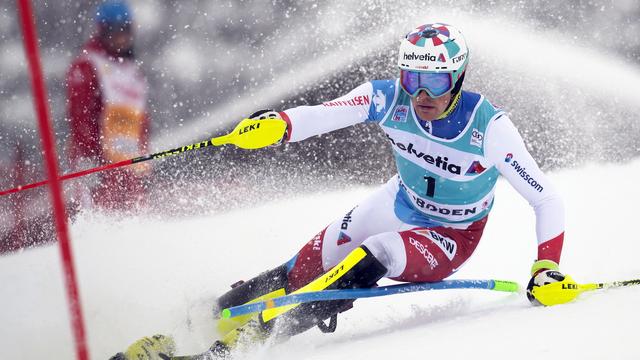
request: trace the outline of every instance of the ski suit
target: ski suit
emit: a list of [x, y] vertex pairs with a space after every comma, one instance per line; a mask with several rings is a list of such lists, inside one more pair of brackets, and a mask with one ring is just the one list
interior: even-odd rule
[[451, 275], [465, 263], [474, 251], [480, 239], [494, 200], [494, 191], [498, 177], [502, 175], [530, 204], [535, 211], [538, 248], [538, 259], [560, 260], [564, 234], [564, 210], [561, 198], [528, 152], [519, 133], [506, 114], [489, 103], [482, 95], [464, 91], [455, 96], [453, 104], [443, 118], [432, 121], [423, 121], [416, 116], [409, 95], [403, 91], [397, 80], [373, 80], [359, 86], [346, 95], [316, 106], [300, 106], [279, 113], [288, 124], [288, 141], [294, 142], [362, 122], [375, 123], [382, 128], [395, 155], [397, 174], [368, 198], [330, 224], [310, 241], [287, 264], [289, 291], [299, 288], [333, 267], [358, 246], [365, 245], [387, 269], [386, 277], [406, 282], [439, 281]]
[[[76, 171], [133, 158], [146, 153], [149, 139], [150, 123], [147, 108], [147, 81], [135, 60], [128, 58], [116, 58], [108, 53], [96, 37], [87, 42], [81, 53], [70, 66], [66, 79], [68, 95], [68, 116], [70, 123], [70, 139], [69, 148], [71, 168]], [[107, 209], [129, 209], [143, 199], [145, 194], [143, 179], [149, 172], [148, 167], [122, 168], [100, 173], [94, 184], [84, 184], [76, 181], [78, 185], [71, 195], [84, 206], [95, 204]]]

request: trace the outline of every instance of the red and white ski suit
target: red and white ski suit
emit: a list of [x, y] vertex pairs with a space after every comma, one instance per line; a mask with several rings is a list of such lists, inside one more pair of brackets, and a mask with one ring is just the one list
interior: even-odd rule
[[[74, 60], [69, 69], [66, 77], [68, 115], [71, 136], [68, 143], [71, 168], [76, 171], [133, 158], [146, 153], [149, 139], [150, 125], [147, 109], [147, 81], [135, 60], [127, 58], [117, 58], [109, 54], [97, 39], [93, 38], [87, 42], [79, 56]], [[145, 163], [133, 167], [108, 170], [96, 175], [91, 175], [91, 180], [76, 183], [72, 196], [85, 207], [91, 203], [107, 209], [127, 209], [143, 200], [144, 194], [143, 178], [149, 173], [149, 166]]]
[[[376, 80], [361, 85], [345, 96], [316, 106], [303, 106], [283, 111], [281, 115], [288, 123], [289, 141], [299, 141], [312, 136], [364, 122], [378, 124], [385, 133], [395, 154], [398, 173], [377, 191], [346, 214], [339, 217], [304, 246], [302, 250], [288, 263], [290, 289], [295, 290], [334, 266], [356, 247], [364, 244], [387, 269], [386, 277], [408, 282], [438, 281], [450, 276], [466, 262], [474, 251], [482, 235], [493, 201], [493, 190], [498, 176], [505, 178], [533, 207], [536, 218], [536, 230], [538, 241], [538, 258], [559, 262], [564, 238], [564, 207], [560, 196], [527, 150], [517, 130], [505, 113], [493, 107], [482, 95], [465, 92], [444, 119], [424, 123], [416, 116], [409, 98], [394, 80]], [[438, 137], [433, 131], [437, 125], [446, 130], [452, 128], [459, 132], [449, 138]], [[434, 181], [430, 191], [427, 181]]]

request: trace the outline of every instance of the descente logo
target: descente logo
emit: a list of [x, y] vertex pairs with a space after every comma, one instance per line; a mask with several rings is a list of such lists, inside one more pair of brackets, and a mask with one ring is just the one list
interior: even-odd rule
[[439, 264], [437, 260], [433, 254], [421, 243], [411, 237], [409, 237], [409, 243], [414, 246], [419, 253], [422, 254], [425, 259], [429, 265], [431, 270], [434, 270]]
[[429, 154], [423, 152], [419, 152], [414, 148], [414, 144], [410, 143], [407, 145], [396, 141], [387, 134], [387, 137], [390, 142], [401, 151], [404, 151], [415, 156], [415, 157], [423, 159], [426, 163], [434, 165], [439, 168], [454, 174], [461, 175], [461, 166], [456, 164], [448, 163], [449, 158], [439, 156], [435, 157]]
[[436, 56], [429, 53], [425, 54], [417, 54], [412, 52], [411, 54], [404, 53], [403, 56], [404, 60], [413, 61], [411, 60], [430, 61], [435, 61], [437, 60]]

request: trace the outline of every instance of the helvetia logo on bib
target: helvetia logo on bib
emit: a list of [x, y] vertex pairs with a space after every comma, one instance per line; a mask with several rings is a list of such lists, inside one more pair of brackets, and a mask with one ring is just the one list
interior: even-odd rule
[[351, 237], [349, 236], [345, 233], [341, 231], [338, 238], [337, 243], [338, 246], [351, 242]]
[[465, 175], [476, 175], [480, 174], [486, 170], [486, 169], [480, 162], [476, 160], [471, 164], [469, 168], [466, 172]]
[[407, 144], [397, 142], [388, 134], [386, 134], [388, 140], [400, 151], [405, 152], [425, 161], [428, 164], [433, 165], [438, 168], [448, 172], [452, 174], [460, 175], [462, 171], [462, 167], [460, 165], [447, 162], [449, 161], [448, 157], [439, 155], [435, 156], [422, 151], [416, 150], [415, 145], [410, 142]]

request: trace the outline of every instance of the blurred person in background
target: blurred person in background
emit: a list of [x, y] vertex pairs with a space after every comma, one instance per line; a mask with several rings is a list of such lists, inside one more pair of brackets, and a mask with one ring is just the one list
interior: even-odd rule
[[[128, 4], [121, 0], [109, 0], [98, 5], [95, 15], [96, 31], [84, 45], [80, 53], [71, 64], [66, 77], [67, 91], [67, 107], [70, 130], [69, 145], [70, 163], [73, 172], [129, 159], [146, 153], [149, 139], [150, 121], [147, 109], [147, 81], [135, 59], [132, 12]], [[97, 175], [87, 176], [86, 182], [74, 181], [71, 197], [74, 212], [86, 207], [113, 210], [132, 209], [144, 203], [145, 195], [145, 180], [151, 173], [150, 164], [145, 163], [123, 168], [108, 170]]]

